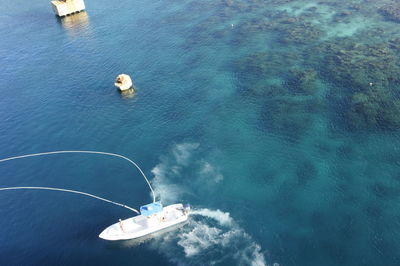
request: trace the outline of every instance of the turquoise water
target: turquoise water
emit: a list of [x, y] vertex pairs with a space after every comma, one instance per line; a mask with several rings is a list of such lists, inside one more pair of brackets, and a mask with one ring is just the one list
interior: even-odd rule
[[[94, 150], [118, 153], [135, 160], [150, 178], [158, 197], [166, 204], [178, 202], [190, 203], [196, 212], [186, 225], [140, 242], [106, 243], [97, 237], [102, 230], [119, 219], [133, 216], [128, 210], [83, 197], [53, 192], [4, 192], [0, 194], [0, 265], [303, 265], [399, 265], [400, 223], [399, 195], [400, 115], [399, 86], [400, 60], [398, 3], [390, 1], [289, 1], [285, 0], [223, 1], [86, 1], [87, 11], [61, 20], [54, 16], [48, 1], [0, 1], [0, 89], [0, 157], [56, 150]], [[85, 191], [136, 207], [151, 201], [151, 195], [145, 182], [131, 165], [121, 159], [92, 155], [73, 154], [11, 161], [0, 165], [0, 186], [54, 186]], [[112, 85], [119, 73], [131, 74], [137, 87], [134, 97], [121, 96]]]

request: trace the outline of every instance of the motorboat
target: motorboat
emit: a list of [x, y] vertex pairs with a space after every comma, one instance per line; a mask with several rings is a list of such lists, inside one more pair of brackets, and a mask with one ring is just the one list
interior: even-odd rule
[[120, 221], [106, 228], [99, 236], [101, 238], [107, 240], [121, 240], [136, 239], [173, 226], [187, 221], [190, 210], [190, 205], [174, 204], [164, 207], [162, 206], [161, 202], [154, 202], [140, 207], [140, 214], [136, 216]]

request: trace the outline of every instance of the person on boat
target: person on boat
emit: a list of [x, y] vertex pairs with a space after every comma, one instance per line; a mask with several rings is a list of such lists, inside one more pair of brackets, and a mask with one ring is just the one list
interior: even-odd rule
[[120, 218], [119, 220], [119, 224], [122, 231], [125, 232], [123, 225], [123, 222]]

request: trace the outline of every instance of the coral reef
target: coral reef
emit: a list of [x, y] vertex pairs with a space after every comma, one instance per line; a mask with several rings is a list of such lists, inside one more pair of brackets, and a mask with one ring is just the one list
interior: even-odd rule
[[293, 64], [298, 60], [296, 54], [284, 56], [278, 53], [273, 53], [263, 52], [245, 56], [236, 62], [235, 63], [235, 72], [240, 80], [241, 90], [257, 96], [263, 96], [269, 98], [276, 96], [286, 95], [289, 91], [281, 85], [280, 74], [286, 70], [285, 66]]
[[347, 86], [356, 91], [362, 91], [370, 83], [387, 88], [399, 84], [400, 80], [398, 73], [400, 73], [398, 55], [391, 50], [387, 43], [383, 44], [370, 44], [358, 43], [351, 39], [338, 39], [337, 41], [325, 43], [316, 49], [320, 56], [320, 66], [327, 78], [339, 84]]
[[[209, 46], [228, 45], [233, 48], [231, 56], [239, 93], [244, 97], [256, 98], [263, 111], [263, 118], [268, 129], [281, 131], [285, 128], [291, 128], [296, 135], [301, 135], [311, 127], [314, 115], [322, 109], [311, 110], [310, 105], [314, 104], [319, 107], [328, 106], [330, 111], [328, 118], [334, 124], [333, 128], [365, 130], [398, 130], [400, 75], [400, 37], [394, 28], [387, 27], [387, 23], [400, 22], [400, 2], [387, 0], [380, 2], [370, 0], [341, 2], [328, 0], [304, 6], [304, 2], [297, 0], [271, 0], [267, 6], [263, 0], [238, 1], [228, 0], [218, 0], [199, 3], [192, 1], [186, 2], [187, 8], [198, 10], [198, 16], [190, 19], [196, 22], [196, 30], [189, 32], [182, 30], [184, 34], [184, 49], [192, 49], [194, 45]], [[358, 27], [354, 25], [362, 18], [369, 16], [379, 19], [376, 15], [377, 11], [391, 20]], [[318, 86], [326, 86], [326, 92], [321, 90]], [[180, 22], [181, 27], [185, 28], [185, 23]], [[203, 58], [199, 53], [198, 58]]]
[[317, 75], [316, 71], [312, 69], [306, 69], [294, 68], [296, 69], [291, 69], [289, 72], [289, 77], [287, 81], [287, 86], [288, 84], [289, 89], [296, 93], [312, 94], [315, 92], [316, 88], [315, 83]]
[[280, 41], [286, 44], [305, 44], [312, 43], [319, 39], [323, 34], [323, 33], [319, 28], [312, 24], [307, 22], [295, 23], [297, 19], [288, 19], [289, 24], [280, 24], [286, 26], [282, 27], [275, 27], [280, 33]]
[[315, 114], [322, 110], [323, 104], [320, 99], [314, 96], [316, 89], [315, 82], [317, 78], [317, 73], [315, 70], [306, 68], [294, 68], [288, 71], [287, 65], [295, 65], [298, 61], [298, 57], [295, 53], [289, 54], [285, 54], [264, 52], [243, 57], [235, 63], [235, 71], [240, 83], [240, 91], [245, 95], [252, 97], [256, 97], [264, 102], [262, 109], [262, 124], [269, 130], [275, 131], [288, 136], [292, 139], [296, 140], [306, 133], [313, 124]]
[[315, 166], [312, 161], [308, 160], [304, 160], [298, 164], [295, 170], [295, 174], [297, 178], [297, 184], [300, 185], [305, 185], [311, 180], [316, 178], [318, 174], [318, 170]]
[[388, 3], [383, 6], [379, 9], [380, 13], [390, 20], [398, 22], [400, 22], [400, 4], [398, 1], [395, 1]]
[[311, 97], [306, 97], [302, 98], [300, 97], [293, 96], [289, 97], [277, 97], [266, 102], [262, 113], [263, 121], [266, 127], [279, 133], [288, 136], [295, 141], [304, 135], [310, 129], [314, 122], [315, 114], [321, 111], [323, 104], [318, 99]]
[[388, 43], [377, 43], [371, 44], [355, 42], [353, 38], [338, 38], [337, 40], [323, 43], [315, 49], [320, 59], [312, 59], [317, 65], [324, 77], [334, 83], [336, 87], [336, 91], [330, 95], [332, 102], [340, 103], [335, 112], [343, 112], [347, 124], [351, 129], [366, 130], [392, 130], [400, 128], [400, 112], [398, 96], [396, 92], [400, 84], [400, 61], [398, 55], [398, 48], [397, 39], [394, 39]]
[[379, 88], [372, 88], [367, 91], [353, 94], [348, 113], [349, 121], [351, 127], [358, 129], [396, 129], [400, 128], [400, 100], [396, 99], [389, 91]]

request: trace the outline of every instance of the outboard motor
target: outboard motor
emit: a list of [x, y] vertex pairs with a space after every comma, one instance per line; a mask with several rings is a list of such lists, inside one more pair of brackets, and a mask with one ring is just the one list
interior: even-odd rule
[[183, 204], [183, 212], [185, 215], [189, 213], [191, 209], [190, 205], [188, 204]]

